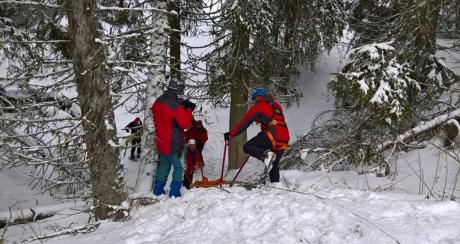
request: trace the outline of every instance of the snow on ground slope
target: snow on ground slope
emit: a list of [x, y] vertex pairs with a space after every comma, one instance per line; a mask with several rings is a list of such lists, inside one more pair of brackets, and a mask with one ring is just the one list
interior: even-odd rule
[[460, 204], [452, 201], [440, 202], [425, 200], [419, 196], [403, 194], [376, 193], [342, 189], [316, 191], [311, 189], [304, 193], [281, 190], [275, 188], [287, 186], [280, 183], [249, 190], [242, 187], [224, 188], [194, 189], [185, 193], [181, 199], [164, 198], [159, 203], [133, 211], [133, 219], [124, 223], [105, 222], [96, 232], [68, 238], [64, 237], [50, 241], [49, 243], [96, 243], [100, 244], [119, 243], [135, 244], [146, 243], [372, 243], [446, 243], [460, 243], [460, 229], [457, 225], [460, 221]]

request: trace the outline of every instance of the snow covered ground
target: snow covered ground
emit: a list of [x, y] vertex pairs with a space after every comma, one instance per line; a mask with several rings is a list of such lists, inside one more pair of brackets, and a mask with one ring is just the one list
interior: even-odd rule
[[[338, 189], [317, 191], [312, 189], [300, 192], [293, 192], [301, 188], [308, 188], [309, 181], [297, 185], [287, 182], [273, 184], [250, 190], [238, 186], [222, 188], [196, 189], [186, 192], [182, 198], [178, 199], [163, 198], [159, 203], [133, 211], [133, 219], [123, 223], [106, 222], [96, 232], [69, 238], [55, 239], [48, 243], [96, 243], [100, 244], [121, 243], [285, 243], [398, 243], [460, 243], [460, 237], [460, 204], [452, 201], [439, 202], [425, 199], [421, 196], [402, 194], [365, 192], [356, 190]], [[293, 191], [279, 190], [278, 188], [288, 188]]]

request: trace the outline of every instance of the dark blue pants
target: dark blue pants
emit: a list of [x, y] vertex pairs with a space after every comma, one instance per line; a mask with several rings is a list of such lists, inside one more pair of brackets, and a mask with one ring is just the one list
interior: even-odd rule
[[[245, 143], [243, 147], [244, 152], [255, 158], [260, 159], [258, 160], [264, 161], [265, 156], [265, 152], [272, 149], [272, 144], [268, 138], [263, 132], [259, 132], [257, 135]], [[276, 153], [276, 158], [273, 163], [273, 167], [269, 174], [271, 182], [279, 182], [279, 162], [283, 154], [283, 151], [272, 151]]]

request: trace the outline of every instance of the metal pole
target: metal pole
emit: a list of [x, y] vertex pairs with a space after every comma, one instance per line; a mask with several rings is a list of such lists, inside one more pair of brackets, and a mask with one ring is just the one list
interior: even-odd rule
[[246, 160], [244, 162], [240, 167], [237, 173], [234, 177], [232, 181], [234, 182], [237, 178], [245, 165], [247, 163], [250, 156], [247, 156]]
[[220, 187], [222, 187], [223, 177], [225, 163], [226, 155], [227, 151], [228, 141], [225, 141], [224, 151], [222, 163], [221, 175], [220, 180]]

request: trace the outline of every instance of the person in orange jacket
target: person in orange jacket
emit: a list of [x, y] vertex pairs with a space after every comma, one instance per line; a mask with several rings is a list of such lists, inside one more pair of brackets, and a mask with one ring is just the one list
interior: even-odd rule
[[269, 174], [271, 182], [279, 182], [279, 163], [284, 151], [287, 147], [290, 139], [289, 131], [287, 126], [281, 106], [272, 96], [268, 94], [264, 88], [256, 88], [252, 94], [252, 99], [255, 103], [237, 125], [228, 132], [224, 133], [224, 138], [227, 141], [243, 132], [254, 122], [258, 123], [261, 127], [261, 131], [256, 136], [245, 143], [243, 149], [245, 153], [264, 162], [265, 166], [265, 171]]

